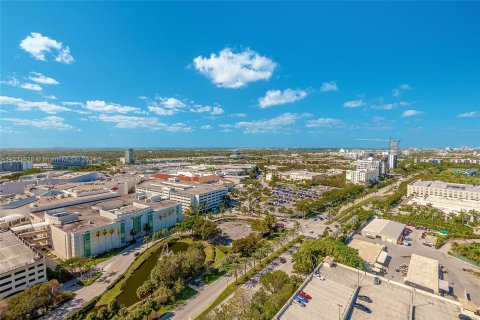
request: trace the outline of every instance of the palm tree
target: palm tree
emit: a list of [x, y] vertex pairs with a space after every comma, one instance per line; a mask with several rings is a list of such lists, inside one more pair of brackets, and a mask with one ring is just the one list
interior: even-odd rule
[[130, 232], [130, 236], [132, 236], [132, 241], [136, 240], [135, 239], [135, 235], [136, 237], [137, 231], [134, 229], [133, 228]]
[[148, 234], [151, 228], [149, 223], [145, 223], [143, 229], [143, 231], [146, 233], [144, 234]]
[[104, 237], [104, 251], [106, 251], [106, 236], [108, 233], [109, 232], [105, 229], [103, 229], [102, 233]]
[[115, 230], [112, 228], [109, 230], [111, 241], [111, 247], [113, 250], [113, 241], [112, 236]]
[[101, 234], [101, 231], [99, 230], [98, 229], [95, 233], [95, 234], [97, 238], [97, 244], [99, 244], [99, 238]]
[[233, 262], [232, 267], [232, 272], [235, 276], [236, 283], [238, 284], [238, 275], [241, 271], [242, 270], [242, 266], [238, 260], [236, 258]]

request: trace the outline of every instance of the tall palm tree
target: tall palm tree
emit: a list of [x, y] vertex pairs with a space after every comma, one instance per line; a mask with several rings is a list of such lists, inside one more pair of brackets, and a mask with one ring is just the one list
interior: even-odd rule
[[99, 238], [101, 234], [101, 231], [99, 230], [98, 229], [95, 233], [95, 234], [97, 238], [97, 244], [99, 244]]
[[130, 232], [130, 236], [132, 236], [132, 241], [135, 240], [135, 235], [136, 237], [137, 231], [134, 229], [133, 228]]
[[115, 228], [111, 228], [109, 231], [111, 242], [111, 247], [113, 250], [113, 241], [112, 237], [113, 238], [112, 236], [115, 230], [113, 229]]
[[106, 236], [108, 233], [109, 232], [105, 229], [103, 229], [102, 234], [104, 237], [104, 251], [106, 251]]

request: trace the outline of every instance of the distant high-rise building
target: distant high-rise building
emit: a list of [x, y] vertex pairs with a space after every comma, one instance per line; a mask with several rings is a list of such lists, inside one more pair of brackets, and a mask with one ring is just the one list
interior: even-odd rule
[[125, 164], [134, 164], [135, 162], [135, 157], [134, 150], [131, 148], [125, 150]]
[[389, 142], [389, 151], [388, 155], [389, 171], [394, 170], [397, 168], [399, 146], [400, 140], [394, 140], [390, 139]]

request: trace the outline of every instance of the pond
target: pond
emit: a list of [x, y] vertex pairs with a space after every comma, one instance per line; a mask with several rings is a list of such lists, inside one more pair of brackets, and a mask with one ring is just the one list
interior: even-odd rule
[[[119, 305], [123, 305], [127, 307], [141, 300], [137, 296], [136, 291], [149, 277], [152, 269], [156, 264], [162, 252], [162, 246], [146, 260], [133, 274], [123, 285], [123, 290], [116, 298], [116, 300]], [[188, 250], [189, 243], [181, 241], [176, 241], [178, 242], [169, 243], [169, 249], [175, 253]]]

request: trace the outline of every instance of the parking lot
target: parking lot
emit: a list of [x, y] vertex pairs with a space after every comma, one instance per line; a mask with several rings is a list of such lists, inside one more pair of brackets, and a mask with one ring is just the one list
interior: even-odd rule
[[278, 186], [273, 187], [271, 193], [272, 200], [268, 201], [267, 204], [276, 207], [283, 206], [288, 207], [292, 207], [296, 203], [301, 200], [320, 197], [323, 192], [333, 189], [331, 187], [323, 186], [315, 186], [308, 188], [302, 188], [298, 187], [281, 185], [276, 185]]
[[357, 234], [353, 238], [369, 242], [386, 244], [388, 253], [391, 258], [386, 270], [387, 272], [384, 276], [389, 279], [402, 283], [404, 283], [404, 276], [401, 270], [397, 272], [396, 269], [403, 265], [409, 266], [412, 253], [433, 259], [438, 260], [439, 264], [443, 265], [446, 273], [440, 272], [439, 277], [449, 282], [450, 288], [450, 296], [445, 296], [453, 299], [453, 295], [459, 297], [466, 298], [467, 292], [472, 300], [477, 306], [480, 306], [480, 278], [471, 273], [463, 271], [464, 267], [480, 272], [480, 269], [473, 266], [463, 261], [451, 256], [445, 251], [441, 249], [437, 249], [423, 245], [424, 239], [420, 239], [423, 231], [408, 227], [414, 231], [407, 237], [411, 238], [411, 246], [407, 246], [385, 242], [378, 239], [370, 239]]
[[[391, 281], [386, 278], [380, 277], [381, 281], [379, 285], [374, 284], [374, 275], [339, 265], [333, 267], [321, 267], [320, 272], [326, 281], [320, 280], [314, 277], [308, 282], [302, 290], [309, 294], [313, 298], [303, 307], [294, 303], [288, 305], [278, 319], [296, 320], [317, 319], [338, 319], [344, 317], [348, 319], [387, 319], [392, 320], [409, 319], [412, 312], [414, 319], [428, 319], [443, 320], [458, 319], [461, 310], [458, 303], [438, 296], [432, 295], [399, 283]], [[368, 308], [370, 313], [353, 307], [354, 303], [358, 303]], [[358, 296], [367, 296], [370, 302], [361, 301]], [[355, 296], [355, 290], [358, 284], [360, 285], [358, 292]], [[349, 312], [349, 304], [353, 304], [351, 309]]]

